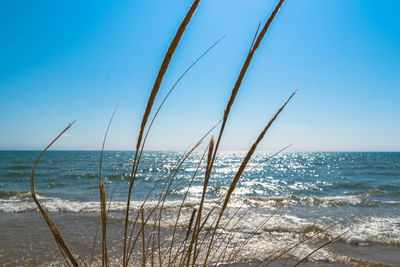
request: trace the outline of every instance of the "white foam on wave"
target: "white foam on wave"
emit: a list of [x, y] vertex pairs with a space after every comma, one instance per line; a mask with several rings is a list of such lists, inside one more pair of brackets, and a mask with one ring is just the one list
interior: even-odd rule
[[[250, 233], [265, 220], [270, 219], [258, 230], [258, 234], [265, 233], [272, 233], [303, 234], [307, 227], [322, 229], [330, 225], [336, 218], [321, 218], [298, 216], [282, 212], [269, 218], [271, 213], [284, 201], [289, 206], [292, 202], [303, 201], [311, 202], [318, 201], [333, 203], [359, 203], [357, 198], [351, 197], [327, 197], [318, 199], [314, 198], [304, 198], [295, 200], [289, 197], [278, 198], [232, 199], [225, 216], [221, 222], [221, 227], [225, 225], [237, 209], [241, 207], [241, 211], [237, 214], [236, 218], [240, 219], [240, 223], [234, 224], [235, 220], [225, 226], [225, 231], [234, 231], [239, 229], [241, 233]], [[350, 220], [331, 229], [329, 233], [332, 237], [344, 231], [350, 227], [354, 227], [351, 231], [343, 236], [343, 240], [354, 245], [365, 245], [369, 243], [400, 244], [400, 216], [362, 216]], [[38, 195], [38, 198], [45, 209], [51, 212], [75, 212], [100, 213], [100, 206], [98, 201], [76, 201]], [[21, 192], [7, 199], [0, 199], [0, 212], [7, 213], [16, 213], [36, 211], [37, 207], [31, 197], [30, 192]], [[168, 200], [163, 204], [164, 212], [163, 225], [167, 228], [174, 227], [178, 210], [182, 204], [181, 200]], [[184, 203], [178, 226], [185, 227], [190, 219], [193, 208], [197, 207], [199, 203], [198, 199], [189, 199]], [[110, 211], [115, 212], [124, 211], [126, 207], [126, 201], [113, 201], [110, 206]], [[209, 200], [204, 203], [204, 215], [217, 204], [217, 200]], [[148, 211], [157, 205], [158, 201], [147, 201], [143, 208]], [[143, 202], [133, 201], [131, 207], [135, 210], [140, 208]], [[212, 227], [210, 224], [205, 227]]]
[[369, 217], [356, 220], [355, 226], [349, 233], [344, 236], [344, 239], [350, 244], [362, 246], [367, 245], [370, 243], [383, 243], [395, 245], [400, 245], [400, 216], [393, 216], [389, 217]]

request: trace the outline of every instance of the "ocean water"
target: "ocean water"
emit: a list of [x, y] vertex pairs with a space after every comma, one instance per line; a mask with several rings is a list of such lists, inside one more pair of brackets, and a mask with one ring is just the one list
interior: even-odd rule
[[[278, 249], [303, 240], [310, 233], [320, 231], [325, 233], [314, 242], [303, 244], [289, 253], [287, 257], [298, 258], [315, 248], [316, 244], [334, 237], [349, 229], [333, 246], [326, 247], [312, 256], [311, 260], [342, 261], [351, 258], [362, 258], [358, 251], [379, 247], [381, 252], [396, 250], [386, 259], [362, 257], [367, 260], [395, 265], [400, 258], [395, 256], [400, 246], [400, 153], [336, 152], [283, 153], [272, 158], [270, 153], [255, 153], [234, 193], [221, 231], [227, 234], [236, 233], [232, 243], [239, 242], [260, 225], [257, 233], [247, 247], [237, 258], [242, 261], [261, 261]], [[97, 224], [100, 209], [98, 185], [100, 151], [49, 151], [43, 157], [36, 170], [35, 186], [39, 199], [44, 206], [66, 231], [71, 227], [75, 227], [74, 233]], [[43, 246], [28, 244], [34, 242], [31, 232], [36, 229], [36, 240], [47, 240], [50, 233], [41, 220], [29, 192], [31, 170], [39, 151], [0, 151], [0, 260], [0, 264], [48, 265], [50, 261], [56, 261], [57, 256], [40, 259], [28, 255], [42, 255], [47, 242], [43, 241]], [[196, 152], [188, 158], [172, 183], [171, 192], [166, 200], [162, 226], [167, 233], [174, 227], [181, 200], [187, 191], [187, 200], [177, 227], [186, 227], [192, 211], [200, 202], [204, 177], [204, 163], [196, 170], [202, 155]], [[144, 152], [133, 190], [132, 215], [153, 189], [144, 207], [150, 209], [156, 203], [169, 176], [175, 171], [176, 163], [183, 154], [178, 152]], [[120, 243], [118, 224], [122, 219], [127, 195], [133, 153], [126, 151], [105, 151], [102, 174], [108, 195], [113, 200], [110, 206], [110, 224], [115, 226], [110, 242]], [[241, 152], [221, 152], [217, 157], [209, 184], [205, 209], [210, 210], [225, 193], [245, 154]], [[84, 230], [82, 234], [76, 234], [77, 239], [90, 240], [92, 232]], [[73, 226], [75, 221], [87, 222], [86, 226]], [[235, 220], [229, 221], [229, 215], [236, 213]], [[16, 249], [21, 241], [26, 245]], [[32, 218], [32, 222], [27, 223], [27, 218]], [[188, 187], [193, 176], [193, 184]]]

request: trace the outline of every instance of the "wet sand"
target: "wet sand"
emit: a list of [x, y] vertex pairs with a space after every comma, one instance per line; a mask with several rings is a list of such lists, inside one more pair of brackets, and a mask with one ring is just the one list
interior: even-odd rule
[[[56, 265], [62, 263], [61, 255], [51, 234], [40, 214], [36, 212], [27, 212], [29, 213], [0, 214], [0, 266], [49, 266], [49, 264]], [[330, 249], [337, 254], [337, 262], [304, 262], [298, 266], [308, 266], [312, 267], [323, 266], [331, 267], [354, 266], [400, 266], [400, 246], [386, 246], [370, 244], [365, 246], [357, 246], [341, 242], [330, 245]], [[94, 234], [97, 228], [98, 214], [94, 214], [70, 213], [67, 212], [63, 213], [50, 213], [66, 241], [75, 253], [79, 252], [80, 255], [90, 255]], [[119, 258], [122, 250], [122, 227], [115, 227], [115, 225], [121, 225], [121, 219], [110, 220], [108, 243], [112, 257]], [[268, 266], [293, 266], [297, 261], [293, 259], [281, 259]], [[231, 264], [230, 266], [242, 267], [253, 266], [265, 266], [259, 262], [254, 261], [247, 263], [241, 263]], [[95, 254], [97, 258], [101, 255], [98, 245]], [[117, 266], [118, 262], [114, 261]]]

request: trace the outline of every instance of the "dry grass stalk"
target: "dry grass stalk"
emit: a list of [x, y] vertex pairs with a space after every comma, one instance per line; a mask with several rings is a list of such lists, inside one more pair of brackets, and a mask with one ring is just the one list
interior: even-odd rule
[[[129, 240], [133, 239], [132, 238], [133, 232], [138, 220], [140, 213], [141, 210], [144, 209], [144, 206], [148, 200], [152, 193], [160, 183], [165, 177], [167, 173], [164, 173], [160, 179], [156, 181], [147, 195], [141, 205], [138, 212], [136, 213], [136, 217], [132, 224], [131, 231], [129, 236]], [[186, 153], [186, 151], [178, 160], [174, 165], [172, 169], [176, 169], [183, 158], [185, 157]], [[128, 252], [130, 249], [129, 250], [131, 243], [131, 242], [129, 242], [128, 245]], [[159, 201], [161, 201], [162, 195], [161, 193], [160, 196]], [[170, 176], [167, 176], [167, 181], [169, 181]], [[157, 204], [156, 207], [158, 206]]]
[[35, 191], [34, 184], [34, 179], [35, 171], [36, 167], [44, 153], [68, 130], [72, 125], [75, 121], [67, 126], [48, 146], [44, 149], [38, 157], [34, 165], [32, 170], [30, 182], [31, 194], [33, 199], [47, 224], [50, 229], [59, 248], [62, 254], [68, 265], [72, 264], [74, 267], [78, 267], [79, 265], [65, 242], [62, 237], [59, 231], [54, 223], [50, 218], [45, 210], [41, 205], [37, 198]]
[[108, 267], [109, 265], [108, 255], [107, 248], [107, 220], [107, 213], [106, 196], [104, 184], [104, 182], [100, 182], [100, 191], [101, 211], [102, 231], [102, 266], [104, 267]]
[[[233, 89], [229, 100], [225, 109], [223, 118], [222, 123], [213, 155], [210, 166], [210, 170], [212, 170], [215, 159], [219, 146], [226, 123], [232, 106], [235, 99], [244, 77], [251, 62], [255, 52], [259, 46], [269, 27], [276, 15], [285, 0], [280, 0], [258, 36], [254, 38], [248, 54], [237, 79]], [[217, 225], [214, 231], [213, 235], [211, 239], [204, 263], [206, 265], [214, 237], [215, 231], [219, 223], [220, 218], [222, 214], [217, 221]], [[258, 28], [256, 34], [256, 36], [258, 32]]]
[[[183, 247], [187, 243], [191, 230], [193, 223], [197, 210], [198, 209], [193, 209], [191, 217], [189, 223], [188, 228], [186, 232], [185, 238], [182, 243]], [[185, 250], [185, 247], [184, 250], [179, 253], [179, 249], [172, 262], [169, 262], [169, 265], [173, 264], [176, 258], [175, 257], [179, 256], [179, 254], [183, 254]], [[181, 259], [179, 265], [179, 266], [183, 266], [184, 261], [185, 263], [186, 256], [189, 254], [186, 254], [185, 257], [181, 257]], [[194, 234], [192, 231], [192, 235]]]
[[[109, 265], [108, 255], [107, 248], [107, 207], [106, 203], [107, 203], [105, 188], [104, 184], [102, 181], [102, 167], [104, 151], [106, 141], [107, 137], [112, 121], [117, 110], [119, 105], [117, 105], [109, 121], [103, 141], [102, 146], [101, 155], [100, 153], [99, 175], [99, 183], [100, 195], [101, 211], [102, 233], [102, 266], [108, 267]], [[97, 233], [97, 229], [96, 232], [95, 240], [96, 242]], [[93, 254], [94, 247], [93, 245], [93, 249], [92, 252]]]
[[[255, 53], [266, 33], [277, 13], [283, 4], [284, 0], [280, 0], [273, 11], [260, 33], [253, 41], [245, 61], [242, 67], [238, 77], [232, 90], [231, 95], [224, 112], [223, 120], [217, 140], [212, 162], [212, 166], [213, 165], [217, 151], [218, 151], [219, 146], [225, 126], [232, 106], [235, 100], [237, 94], [242, 83], [244, 77]], [[256, 36], [258, 32], [258, 28], [256, 34]]]
[[[106, 141], [107, 137], [112, 121], [119, 106], [119, 103], [114, 110], [108, 124], [103, 140], [102, 147], [100, 155], [99, 172], [99, 188], [101, 208], [101, 217], [99, 222], [98, 222], [94, 238], [92, 245], [91, 255], [89, 261], [89, 266], [91, 266], [96, 245], [97, 238], [100, 222], [102, 223], [102, 236], [103, 234], [102, 241], [102, 263], [104, 267], [105, 261], [108, 265], [108, 256], [106, 262], [104, 255], [107, 255], [107, 251], [105, 251], [107, 247], [105, 243], [106, 243], [106, 232], [107, 218], [107, 214], [110, 208], [113, 196], [117, 187], [115, 187], [109, 201], [108, 209], [103, 209], [103, 201], [107, 202], [106, 201], [106, 196], [104, 183], [102, 186], [102, 167], [104, 151]], [[104, 217], [103, 211], [106, 213]], [[104, 193], [101, 191], [104, 190]], [[103, 185], [103, 189], [101, 188]], [[104, 201], [103, 199], [104, 196]]]
[[169, 64], [185, 30], [198, 6], [201, 0], [195, 0], [186, 15], [184, 19], [180, 25], [177, 32], [170, 45], [167, 51], [160, 68], [155, 82], [149, 98], [147, 104], [141, 125], [136, 146], [136, 149], [134, 161], [132, 169], [130, 182], [128, 194], [126, 214], [125, 221], [124, 233], [123, 250], [123, 266], [127, 266], [128, 262], [126, 260], [127, 252], [126, 248], [127, 242], [127, 236], [129, 213], [129, 209], [132, 189], [134, 181], [137, 168], [138, 162], [136, 162], [142, 139], [144, 130], [153, 105], [157, 94], [162, 82], [164, 76], [168, 68]]
[[[174, 180], [185, 161], [202, 142], [205, 137], [220, 123], [216, 125], [187, 152], [182, 157], [176, 164], [176, 169], [169, 175], [162, 188], [158, 202], [150, 211], [145, 219], [144, 212], [144, 205], [159, 181], [157, 181], [141, 206], [132, 225], [131, 231], [128, 238], [128, 229], [131, 195], [146, 140], [153, 123], [165, 101], [182, 77], [207, 53], [219, 42], [222, 38], [215, 43], [190, 65], [175, 83], [161, 103], [144, 135], [144, 131], [158, 92], [173, 55], [185, 30], [198, 6], [201, 0], [195, 0], [186, 15], [168, 49], [162, 63], [148, 100], [141, 124], [130, 178], [124, 228], [123, 245], [123, 258], [122, 265], [127, 267], [137, 241], [141, 236], [142, 242], [142, 266], [146, 265], [148, 252], [152, 240], [151, 253], [151, 265], [154, 266], [156, 250], [158, 250], [159, 264], [164, 264], [161, 255], [161, 221], [163, 213], [164, 204], [169, 194], [177, 188], [179, 184], [172, 188]], [[207, 261], [214, 243], [220, 236], [214, 237], [229, 202], [231, 196], [242, 176], [246, 174], [245, 169], [257, 147], [272, 124], [291, 99], [296, 92], [293, 93], [266, 126], [248, 152], [235, 175], [228, 190], [203, 219], [202, 214], [209, 180], [218, 149], [229, 114], [245, 75], [254, 55], [284, 0], [280, 0], [267, 21], [259, 33], [260, 24], [256, 32], [245, 61], [238, 76], [225, 109], [220, 130], [215, 147], [213, 137], [208, 147], [208, 154], [202, 193], [199, 208], [193, 210], [185, 238], [179, 245], [173, 258], [172, 251], [178, 220], [188, 192], [196, 175], [203, 158], [201, 159], [180, 206], [169, 249], [168, 266], [172, 265], [181, 254], [179, 265], [195, 266], [201, 247], [208, 233], [204, 235], [199, 247], [199, 236], [204, 226], [219, 203], [224, 203], [212, 224], [212, 233], [203, 264], [207, 266]], [[102, 235], [102, 266], [109, 266], [107, 250], [107, 215], [112, 199], [111, 195], [108, 210], [106, 204], [106, 197], [105, 186], [101, 179], [101, 175], [104, 147], [107, 135], [115, 110], [108, 125], [104, 139], [100, 158], [99, 181], [101, 209]], [[57, 229], [38, 202], [34, 191], [33, 182], [34, 171], [38, 161], [43, 154], [71, 125], [69, 125], [40, 155], [33, 169], [31, 179], [31, 187], [32, 195], [38, 207], [53, 233], [62, 254], [68, 265], [78, 265], [62, 238]], [[232, 251], [228, 258], [228, 262], [240, 252], [259, 229], [267, 222], [272, 215], [259, 225], [238, 248]], [[154, 216], [153, 230], [146, 246], [145, 229], [147, 223], [151, 216]], [[141, 215], [141, 228], [133, 239], [133, 230]], [[223, 227], [225, 229], [238, 212], [238, 209]], [[234, 236], [233, 232], [226, 244], [226, 248]], [[225, 253], [219, 255], [217, 262], [224, 257]], [[93, 247], [89, 265], [91, 265], [94, 248]], [[192, 232], [190, 244], [186, 246]], [[332, 240], [322, 246], [328, 245]], [[86, 261], [82, 260], [86, 266]]]
[[[265, 263], [265, 267], [266, 266], [270, 264], [297, 247], [306, 242], [312, 239], [318, 235], [325, 232], [331, 228], [337, 225], [343, 221], [338, 221], [333, 224], [329, 226], [324, 228], [321, 232], [317, 232], [310, 236], [305, 238], [302, 240], [293, 245], [289, 245], [271, 254], [263, 260], [263, 263]], [[261, 264], [257, 265], [258, 266], [262, 265]]]
[[229, 262], [233, 259], [240, 253], [250, 240], [272, 217], [273, 216], [280, 210], [281, 206], [279, 206], [278, 209], [277, 209], [274, 211], [255, 228], [252, 232], [240, 246], [237, 250], [233, 250], [228, 258], [228, 262]]
[[144, 212], [142, 208], [141, 213], [141, 221], [143, 230], [142, 233], [142, 263], [143, 267], [147, 266], [146, 265], [146, 252], [145, 237], [145, 233], [144, 226], [145, 228], [144, 219]]
[[[173, 232], [170, 245], [169, 247], [169, 251], [168, 266], [173, 263], [171, 261], [172, 255], [172, 249], [174, 246], [175, 236], [177, 228], [178, 221], [179, 221], [182, 209], [188, 194], [189, 190], [190, 189], [195, 178], [203, 161], [206, 152], [205, 150], [201, 157], [195, 171], [187, 188], [184, 195], [180, 205], [175, 223]], [[177, 250], [178, 252], [181, 247], [180, 245]]]
[[[163, 197], [163, 200], [161, 205], [160, 212], [158, 220], [158, 241], [159, 255], [159, 259], [161, 266], [162, 264], [161, 249], [160, 238], [161, 232], [160, 234], [161, 225], [161, 221], [163, 209], [165, 202], [166, 199], [169, 194], [172, 183], [178, 172], [181, 168], [183, 164], [189, 156], [190, 154], [194, 152], [195, 148], [197, 148], [202, 142], [206, 136], [204, 136], [189, 152], [185, 157], [180, 164], [177, 169], [172, 176], [168, 184], [168, 186], [166, 192]], [[210, 132], [210, 131], [206, 134], [208, 135]]]
[[[245, 177], [247, 174], [260, 165], [266, 162], [288, 148], [294, 144], [290, 144], [276, 152], [272, 155], [266, 158], [266, 159], [252, 167], [251, 169], [247, 171], [242, 174], [242, 177]], [[222, 195], [215, 205], [212, 207], [203, 221], [202, 225], [199, 232], [200, 232], [202, 228], [203, 228], [209, 217], [212, 213], [218, 206], [222, 202], [225, 197], [227, 192], [223, 195]], [[203, 244], [205, 240], [209, 233], [210, 232], [206, 232], [206, 233], [203, 237], [200, 247], [202, 247]], [[234, 218], [236, 214], [240, 209], [242, 207], [239, 207], [239, 208], [234, 214], [228, 221], [227, 225]], [[211, 224], [212, 226], [216, 222], [217, 218], [215, 218], [213, 222]], [[222, 232], [217, 236], [217, 240], [221, 234], [222, 236]], [[230, 241], [228, 241], [225, 250], [229, 244]], [[224, 230], [226, 226], [224, 226], [223, 229]], [[228, 239], [232, 239], [234, 237], [232, 237]], [[216, 249], [219, 250], [219, 249], [220, 248]]]
[[264, 160], [261, 162], [260, 162], [252, 167], [252, 168], [248, 170], [243, 173], [242, 177], [246, 176], [249, 172], [251, 172], [256, 168], [260, 166], [260, 165], [265, 163], [272, 158], [273, 158], [277, 155], [281, 153], [293, 145], [293, 144], [294, 143], [290, 144], [281, 149], [270, 156], [269, 156]]
[[[225, 242], [225, 248], [224, 248], [215, 262], [220, 262], [220, 258], [225, 254], [228, 247], [231, 241], [239, 230], [240, 229], [237, 229], [229, 234], [228, 238], [227, 236], [228, 242]], [[231, 217], [224, 227], [223, 227], [221, 232], [219, 234], [216, 239], [216, 242], [223, 234], [223, 232], [233, 219], [234, 217], [235, 219], [236, 214], [242, 207], [242, 206], [237, 209], [237, 211]], [[233, 229], [237, 226], [240, 221], [241, 223], [241, 219], [239, 219], [232, 225], [232, 229]], [[217, 248], [215, 248], [215, 251], [220, 251], [220, 249], [223, 243], [221, 241]], [[214, 250], [214, 246], [213, 244], [213, 248]], [[224, 242], [226, 239], [225, 237], [225, 239]]]
[[96, 245], [97, 238], [99, 227], [100, 229], [100, 225], [101, 217], [99, 221], [97, 224], [97, 225], [94, 238], [92, 243], [92, 247], [91, 252], [89, 259], [89, 266], [92, 266], [92, 263], [95, 249]]
[[340, 238], [342, 236], [352, 230], [352, 228], [350, 228], [333, 239], [327, 242], [315, 249], [304, 257], [294, 265], [294, 267], [298, 266], [300, 263], [304, 261], [310, 256], [324, 247], [334, 242]]
[[[182, 155], [181, 159], [177, 162], [175, 170], [169, 176], [160, 194], [158, 203], [154, 206], [147, 218], [145, 224], [147, 221], [160, 204], [162, 204], [160, 211], [159, 222], [160, 224], [162, 214], [163, 206], [167, 196], [169, 195], [172, 190], [170, 190], [173, 180], [181, 168], [183, 164], [186, 160], [195, 150], [198, 146], [202, 144], [203, 140], [211, 133], [220, 122], [218, 122], [187, 152]], [[128, 262], [132, 252], [137, 240], [142, 230], [142, 227], [139, 232], [136, 236], [131, 247], [129, 242], [128, 245], [128, 249], [129, 253], [127, 259]], [[132, 227], [130, 237], [130, 241], [132, 236], [134, 227], [136, 223], [138, 216], [137, 216], [134, 222]], [[169, 184], [166, 190], [165, 187]], [[149, 194], [146, 198], [146, 201], [149, 196]], [[142, 208], [143, 208], [144, 203], [143, 201]], [[152, 191], [154, 189], [154, 185], [153, 187]], [[160, 228], [158, 226], [158, 231]], [[157, 235], [160, 236], [160, 233]], [[158, 247], [160, 248], [160, 244]], [[161, 263], [161, 257], [160, 260]]]
[[142, 152], [148, 136], [154, 122], [161, 109], [169, 96], [178, 84], [194, 65], [195, 65], [209, 52], [220, 42], [225, 38], [225, 35], [218, 40], [214, 43], [204, 52], [188, 67], [185, 70], [181, 75], [175, 82], [166, 95], [157, 109], [146, 131], [146, 132], [140, 151]]
[[[162, 205], [160, 209], [160, 216], [161, 218], [164, 203], [166, 199], [166, 198], [171, 192], [170, 188], [172, 184], [172, 182], [178, 172], [181, 168], [183, 164], [186, 160], [195, 150], [198, 146], [202, 144], [203, 140], [211, 133], [220, 122], [219, 122], [213, 126], [191, 149], [183, 155], [181, 159], [177, 162], [177, 166], [175, 170], [168, 178], [164, 186], [165, 187], [168, 183], [168, 187], [164, 192], [164, 188], [163, 188], [162, 192], [159, 197], [159, 201], [157, 203], [150, 212], [150, 213], [145, 221], [146, 225], [147, 221], [160, 204]], [[132, 246], [128, 246], [128, 255], [127, 260], [128, 262], [135, 246], [136, 242], [138, 239], [140, 234], [143, 229], [141, 228], [135, 238], [133, 242]], [[132, 236], [133, 231], [133, 227], [132, 226], [130, 238]], [[133, 225], [135, 225], [136, 219], [134, 223]], [[142, 206], [143, 208], [143, 203]]]
[[[160, 182], [162, 180], [158, 180], [153, 186], [149, 193], [147, 195], [139, 210], [143, 209], [144, 204], [145, 204], [153, 191]], [[211, 128], [197, 143], [191, 150], [194, 151], [196, 147], [200, 145], [204, 139], [221, 121], [220, 121]], [[185, 73], [181, 75], [180, 80], [186, 72], [203, 56], [213, 48], [218, 42], [222, 40], [222, 38], [215, 43], [205, 52], [187, 69], [186, 69]], [[177, 169], [179, 165], [183, 163], [185, 159], [184, 158], [190, 156], [185, 152], [184, 152], [180, 159], [177, 162], [173, 168], [173, 169]], [[138, 212], [132, 226], [130, 235], [128, 239], [131, 240], [133, 232], [139, 216], [139, 212]], [[160, 109], [163, 103], [164, 103], [174, 87], [176, 86], [177, 82], [176, 82], [167, 95], [164, 99], [162, 103], [159, 107], [157, 111], [158, 112]], [[129, 241], [127, 251], [130, 251], [130, 243]], [[152, 124], [153, 123], [157, 114], [157, 113], [156, 113], [152, 120]], [[160, 194], [160, 199], [162, 199], [163, 193]], [[170, 181], [168, 180], [172, 177], [168, 177], [167, 181]], [[146, 138], [148, 133], [147, 131], [146, 136]], [[164, 187], [162, 191], [163, 192], [164, 191]], [[142, 148], [143, 150], [143, 145]], [[187, 151], [189, 150], [188, 148]], [[164, 186], [166, 185], [165, 183]], [[185, 197], [183, 200], [184, 201]], [[158, 206], [157, 204], [156, 207]]]
[[[187, 266], [189, 266], [191, 254], [191, 252], [193, 244], [194, 244], [193, 250], [193, 254], [196, 255], [197, 246], [198, 240], [198, 235], [200, 227], [200, 222], [204, 203], [205, 199], [211, 171], [211, 163], [214, 146], [214, 139], [212, 136], [209, 144], [209, 148], [207, 162], [205, 177], [203, 185], [203, 190], [198, 212], [197, 215], [196, 221], [193, 232], [191, 243], [189, 247], [188, 256]], [[195, 261], [196, 257], [194, 255], [193, 257], [193, 261], [192, 265], [195, 265]]]
[[293, 96], [296, 94], [296, 90], [288, 99], [269, 122], [260, 134], [257, 139], [248, 152], [245, 158], [241, 164], [229, 188], [223, 204], [222, 206], [215, 226], [211, 238], [204, 263], [206, 266], [208, 256], [209, 256], [213, 241], [214, 237], [220, 221], [225, 210], [229, 202], [231, 196], [233, 192], [236, 188], [236, 186], [246, 167], [257, 147], [274, 121], [275, 121], [278, 116], [286, 106]]

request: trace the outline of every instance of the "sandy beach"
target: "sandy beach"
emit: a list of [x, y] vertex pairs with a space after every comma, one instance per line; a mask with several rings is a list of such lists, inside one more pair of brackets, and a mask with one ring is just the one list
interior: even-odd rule
[[[63, 263], [60, 253], [52, 236], [39, 213], [35, 212], [10, 214], [0, 217], [0, 229], [7, 229], [7, 231], [0, 231], [0, 266], [55, 266]], [[336, 252], [336, 262], [328, 261], [308, 261], [300, 264], [299, 266], [310, 267], [320, 267], [369, 266], [374, 267], [395, 266], [399, 266], [400, 258], [400, 248], [397, 246], [368, 245], [364, 246], [354, 246], [341, 242], [330, 245], [330, 250]], [[76, 254], [87, 258], [91, 251], [92, 243], [98, 220], [98, 215], [94, 214], [82, 214], [66, 212], [62, 213], [50, 213], [68, 243]], [[120, 264], [121, 242], [122, 227], [121, 226], [121, 220], [110, 220], [108, 241], [109, 249], [112, 266], [117, 266]], [[274, 262], [267, 266], [293, 266], [297, 261], [292, 258], [284, 258]], [[265, 266], [265, 262], [262, 263], [256, 260], [250, 260], [243, 263], [236, 263], [228, 266], [242, 267]], [[98, 262], [101, 255], [98, 244], [93, 262]], [[140, 257], [136, 258], [134, 256], [131, 266], [136, 266], [136, 260], [140, 261]], [[220, 264], [216, 266], [227, 266]]]

